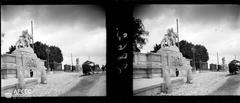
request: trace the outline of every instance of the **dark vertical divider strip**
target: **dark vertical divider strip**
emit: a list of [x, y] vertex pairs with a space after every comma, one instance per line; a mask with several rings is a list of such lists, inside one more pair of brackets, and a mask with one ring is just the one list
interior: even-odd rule
[[107, 38], [107, 96], [110, 97], [129, 97], [133, 95], [132, 86], [132, 65], [133, 55], [132, 40], [133, 42], [132, 35], [132, 26], [133, 10], [132, 5], [111, 4], [106, 6], [106, 18]]

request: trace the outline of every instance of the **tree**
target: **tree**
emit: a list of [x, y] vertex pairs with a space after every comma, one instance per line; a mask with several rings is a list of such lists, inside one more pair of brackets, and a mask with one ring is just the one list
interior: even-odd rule
[[148, 39], [143, 36], [147, 36], [150, 34], [148, 33], [150, 32], [146, 31], [141, 19], [139, 19], [133, 18], [133, 36], [134, 40], [133, 47], [133, 51], [138, 52], [140, 52], [140, 48], [141, 50], [144, 44], [145, 45], [147, 41], [147, 40]]
[[9, 47], [9, 51], [5, 53], [10, 54], [16, 49], [16, 48], [17, 47], [12, 45]]
[[54, 63], [61, 63], [63, 60], [63, 56], [60, 48], [55, 46], [49, 46], [38, 41], [34, 43], [34, 51], [37, 55], [37, 57], [41, 59], [46, 60], [48, 59], [48, 55], [46, 51], [47, 47], [48, 48], [50, 49], [49, 58], [49, 64], [51, 69], [54, 69]]
[[151, 52], [155, 53], [161, 48], [161, 44], [155, 44], [155, 45], [152, 51]]
[[42, 43], [38, 41], [34, 43], [34, 52], [36, 53], [37, 57], [43, 60], [47, 60], [47, 55], [46, 48], [48, 48], [48, 45]]
[[182, 53], [183, 57], [187, 58], [188, 59], [192, 59], [193, 57], [193, 52], [191, 50], [192, 47], [194, 47], [194, 44], [191, 43], [186, 41], [187, 40], [181, 40], [179, 43], [180, 47], [179, 45], [180, 51]]
[[195, 55], [196, 57], [196, 61], [207, 62], [209, 59], [208, 53], [206, 48], [202, 45], [197, 44], [196, 46], [195, 44], [196, 51]]
[[54, 61], [58, 63], [61, 63], [63, 60], [63, 56], [61, 51], [59, 47], [53, 46], [48, 47], [50, 48], [50, 61], [54, 62], [52, 61]]

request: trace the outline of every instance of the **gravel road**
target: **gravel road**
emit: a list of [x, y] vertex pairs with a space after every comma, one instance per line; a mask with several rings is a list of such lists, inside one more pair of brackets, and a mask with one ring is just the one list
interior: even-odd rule
[[229, 75], [232, 77], [229, 77], [225, 83], [220, 87], [211, 93], [209, 94], [212, 95], [240, 95], [240, 74], [236, 75]]
[[[26, 94], [16, 95], [19, 97], [38, 97], [45, 96], [43, 97], [54, 96], [79, 96], [98, 95], [106, 95], [106, 79], [105, 73], [101, 73], [87, 76], [80, 76], [80, 73], [74, 72], [59, 72], [49, 75], [47, 75], [47, 84], [38, 84], [27, 88], [27, 89], [31, 89], [31, 94]], [[89, 91], [94, 91], [98, 94], [90, 94]], [[99, 88], [100, 92], [96, 90]], [[93, 85], [98, 85], [98, 87], [97, 87]]]
[[106, 78], [105, 73], [101, 73], [103, 74], [97, 74], [85, 76], [83, 76], [81, 81], [75, 86], [70, 90], [60, 96], [106, 96]]
[[226, 72], [212, 72], [208, 71], [210, 72], [199, 73], [197, 74], [193, 74], [194, 80], [193, 79], [193, 84], [188, 84], [186, 83], [180, 86], [174, 87], [173, 88], [173, 92], [169, 94], [166, 94], [160, 93], [156, 95], [240, 95], [240, 75], [233, 75], [229, 76], [228, 74], [230, 73]]

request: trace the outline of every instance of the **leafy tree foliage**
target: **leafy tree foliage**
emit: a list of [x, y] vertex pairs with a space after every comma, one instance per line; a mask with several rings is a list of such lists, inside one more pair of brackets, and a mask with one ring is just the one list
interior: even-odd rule
[[34, 52], [36, 53], [37, 57], [43, 60], [47, 60], [47, 54], [46, 50], [48, 47], [49, 46], [38, 41], [34, 43]]
[[9, 47], [9, 51], [5, 53], [10, 54], [16, 49], [16, 48], [17, 47], [12, 45]]
[[155, 53], [161, 48], [161, 44], [155, 44], [155, 45], [152, 51], [151, 52]]
[[191, 49], [194, 47], [194, 44], [190, 43], [185, 40], [181, 40], [179, 43], [180, 47], [180, 52], [184, 55], [182, 56], [188, 59], [192, 59], [193, 57], [193, 53]]
[[49, 54], [50, 61], [54, 62], [54, 61], [58, 63], [61, 63], [63, 60], [63, 56], [61, 51], [59, 47], [53, 46], [48, 47], [50, 48], [50, 56]]
[[140, 48], [141, 50], [144, 44], [145, 45], [147, 41], [147, 39], [148, 38], [144, 37], [149, 35], [149, 33], [150, 32], [146, 31], [141, 19], [139, 19], [133, 18], [133, 39], [134, 37], [133, 50], [136, 52], [140, 52]]
[[197, 44], [196, 46], [195, 44], [196, 51], [195, 55], [196, 61], [207, 62], [209, 59], [208, 53], [206, 48], [202, 45]]

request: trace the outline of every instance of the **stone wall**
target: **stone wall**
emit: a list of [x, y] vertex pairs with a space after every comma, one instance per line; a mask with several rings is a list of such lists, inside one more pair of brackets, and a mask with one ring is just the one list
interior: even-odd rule
[[16, 56], [9, 54], [5, 54], [1, 55], [1, 79], [12, 78], [16, 78], [17, 76], [17, 69], [16, 60]]
[[186, 76], [186, 69], [191, 69], [190, 62], [191, 61], [183, 57], [180, 51], [179, 51], [177, 47], [172, 47], [170, 48], [164, 48], [160, 49], [157, 53], [134, 53], [133, 68], [133, 78], [145, 78], [158, 77], [162, 77], [162, 73], [163, 69], [167, 69], [165, 68], [166, 66], [169, 68], [170, 76], [176, 76], [176, 69], [179, 70], [179, 76]]
[[33, 77], [40, 77], [41, 73], [41, 69], [47, 69], [44, 66], [44, 61], [39, 59], [33, 51], [32, 48], [28, 47], [30, 48], [23, 48], [17, 49], [11, 54], [3, 54], [1, 57], [2, 62], [1, 63], [1, 78], [16, 78], [17, 76], [17, 69], [20, 69], [20, 67], [22, 68], [21, 70], [23, 74], [24, 78], [29, 78], [30, 76], [30, 70], [34, 71], [33, 72]]
[[148, 78], [157, 77], [161, 77], [162, 75], [161, 60], [160, 55], [156, 54], [150, 54], [138, 53], [134, 53], [133, 72], [133, 78]]

